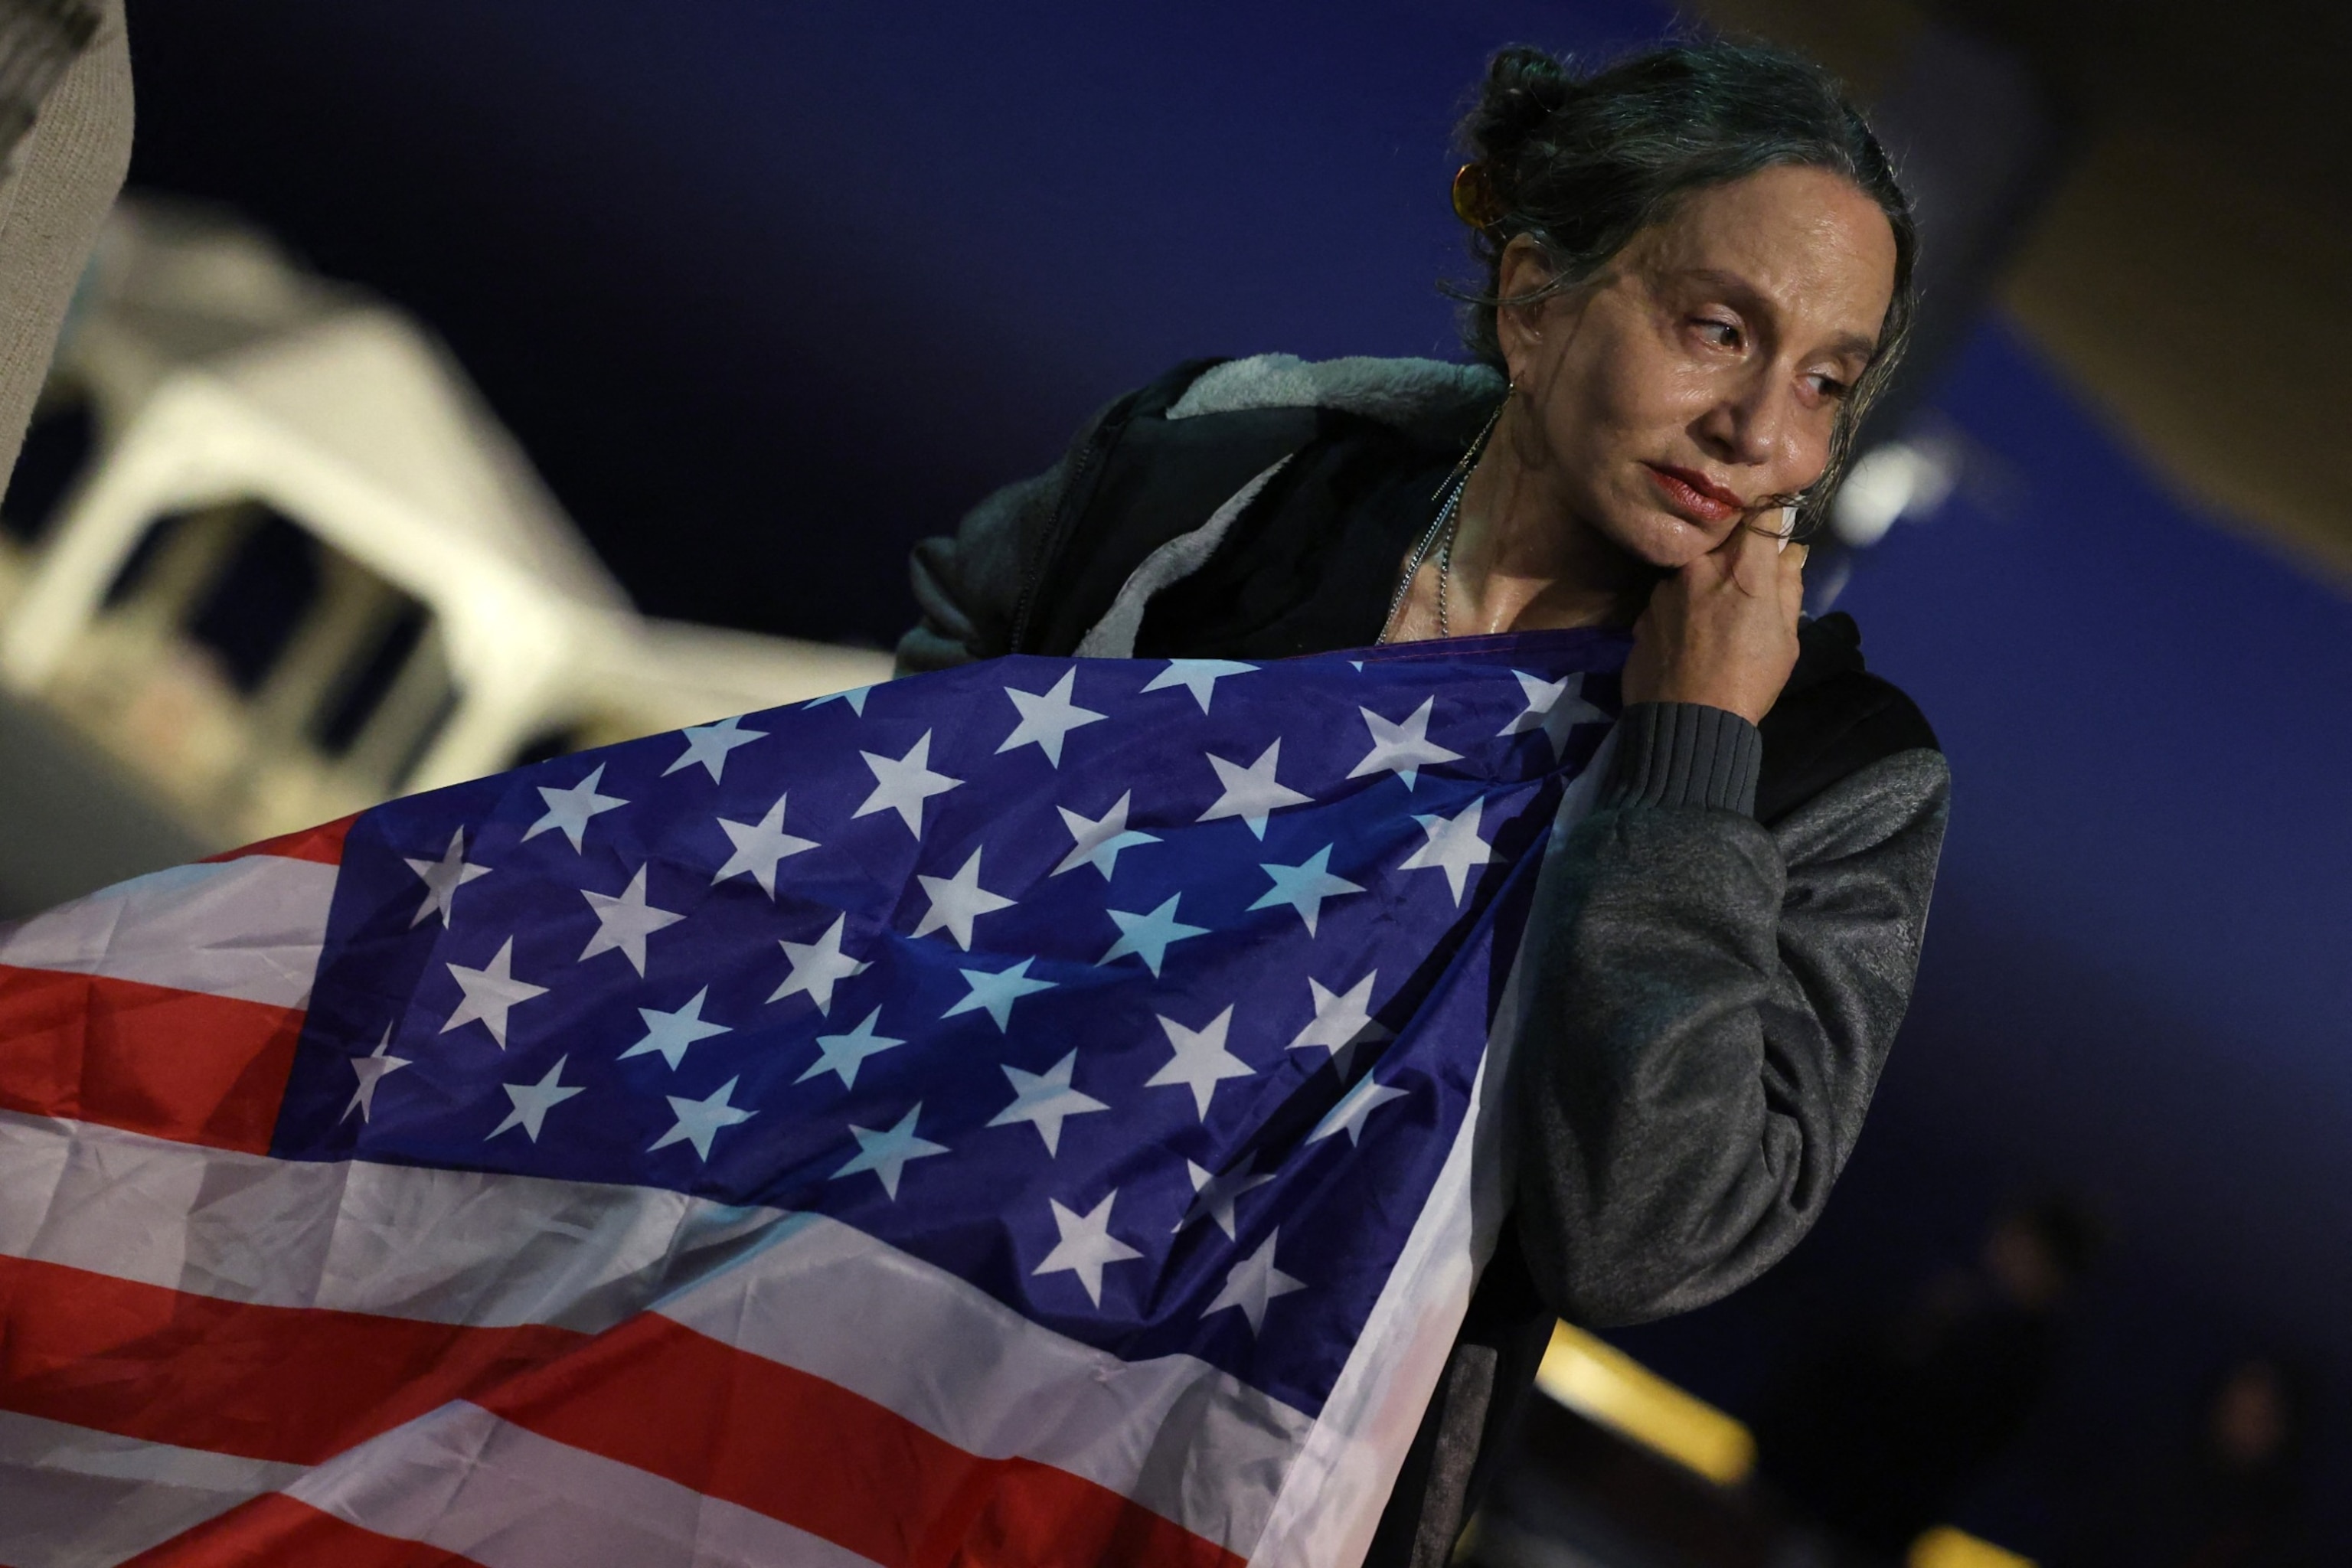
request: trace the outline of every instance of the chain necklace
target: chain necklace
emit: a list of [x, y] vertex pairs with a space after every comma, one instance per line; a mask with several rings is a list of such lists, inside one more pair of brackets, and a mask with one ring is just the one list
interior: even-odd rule
[[1447, 600], [1454, 542], [1458, 529], [1459, 501], [1468, 476], [1465, 468], [1448, 487], [1443, 505], [1419, 541], [1402, 574], [1392, 597], [1379, 641], [1383, 645], [1390, 641], [1399, 616], [1418, 573], [1435, 547], [1438, 562], [1436, 605], [1441, 638], [1451, 636]]
[[1443, 488], [1443, 503], [1418, 542], [1396, 587], [1378, 642], [1384, 645], [1390, 641], [1412, 584], [1433, 548], [1437, 552], [1436, 607], [1440, 639], [1449, 637], [1448, 593], [1454, 546], [1459, 527], [1460, 503], [1469, 478], [1502, 410], [1499, 405], [1457, 464]]

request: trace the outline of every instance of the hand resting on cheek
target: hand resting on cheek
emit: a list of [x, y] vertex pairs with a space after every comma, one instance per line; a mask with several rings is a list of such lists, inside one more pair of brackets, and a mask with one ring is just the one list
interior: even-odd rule
[[1723, 542], [1660, 581], [1634, 626], [1635, 646], [1623, 672], [1623, 692], [1626, 702], [1692, 702], [1725, 710], [1759, 723], [1776, 701], [1799, 657], [1798, 626], [1803, 600], [1802, 568], [1808, 547], [1789, 542], [1762, 529], [1749, 525], [1735, 528]]

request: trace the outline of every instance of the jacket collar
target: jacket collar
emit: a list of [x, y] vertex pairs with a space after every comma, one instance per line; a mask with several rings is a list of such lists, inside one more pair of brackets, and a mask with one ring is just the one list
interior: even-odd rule
[[1221, 363], [1199, 375], [1164, 415], [1169, 419], [1272, 408], [1318, 408], [1347, 412], [1433, 440], [1467, 440], [1475, 434], [1507, 388], [1502, 374], [1484, 363], [1460, 364], [1424, 359], [1358, 356], [1311, 362], [1290, 354], [1270, 353]]

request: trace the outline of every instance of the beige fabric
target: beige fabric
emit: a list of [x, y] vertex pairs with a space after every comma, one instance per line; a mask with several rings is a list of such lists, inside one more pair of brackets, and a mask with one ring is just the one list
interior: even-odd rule
[[11, 473], [83, 267], [127, 171], [132, 133], [132, 90], [121, 0], [105, 0], [101, 25], [89, 47], [51, 90], [27, 136], [15, 173], [0, 187], [0, 474]]

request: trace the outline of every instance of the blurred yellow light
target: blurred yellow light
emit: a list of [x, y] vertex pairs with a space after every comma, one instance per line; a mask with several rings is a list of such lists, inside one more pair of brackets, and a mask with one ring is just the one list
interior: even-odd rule
[[1907, 1558], [1908, 1568], [2034, 1568], [2032, 1561], [1980, 1540], [1953, 1527], [1940, 1525], [1923, 1533], [1913, 1544]]
[[[1755, 1443], [1745, 1426], [1648, 1371], [1633, 1360], [1591, 1335], [1562, 1322], [1558, 1324], [1538, 1373], [1538, 1388], [1559, 1403], [1723, 1485], [1746, 1479], [1755, 1464]], [[1969, 1568], [1956, 1559], [1936, 1563], [1933, 1568]]]

